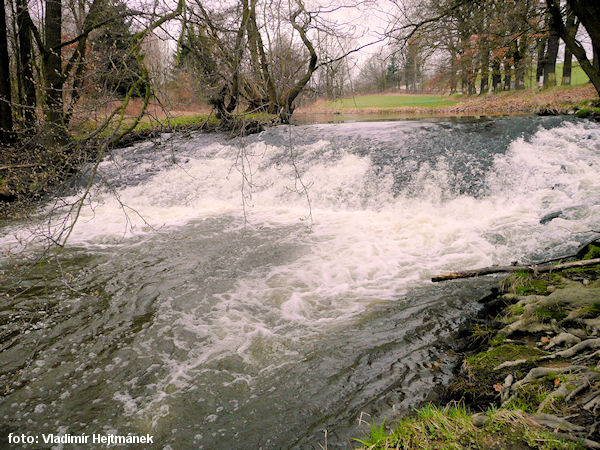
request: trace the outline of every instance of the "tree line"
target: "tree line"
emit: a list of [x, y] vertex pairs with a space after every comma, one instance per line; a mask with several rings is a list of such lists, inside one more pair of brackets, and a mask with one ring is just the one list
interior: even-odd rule
[[[598, 90], [600, 86], [598, 78], [600, 59], [598, 32], [600, 28], [600, 3], [592, 0], [431, 0], [412, 7], [402, 3], [395, 3], [399, 11], [394, 14], [408, 19], [389, 28], [390, 43], [382, 55], [373, 56], [363, 67], [360, 79], [364, 88], [383, 90], [402, 87], [408, 91], [422, 90], [428, 80], [431, 86], [446, 89], [452, 93], [459, 91], [469, 95], [494, 91], [526, 88], [526, 76], [532, 76], [533, 84], [546, 88], [559, 84], [570, 85], [574, 58]], [[559, 56], [563, 59], [562, 79], [557, 80], [556, 69]], [[581, 38], [589, 39], [589, 48], [593, 53], [593, 59], [588, 56]], [[564, 43], [564, 55], [558, 55], [561, 39]]]
[[[312, 92], [331, 98], [342, 94], [352, 80], [347, 57], [361, 51], [354, 26], [343, 18], [342, 10], [379, 7], [389, 11], [387, 28], [372, 42], [387, 42], [387, 59], [370, 58], [361, 68], [361, 78], [382, 88], [403, 86], [407, 90], [417, 90], [424, 84], [428, 61], [439, 61], [436, 80], [453, 92], [460, 90], [469, 94], [525, 87], [526, 69], [535, 65], [535, 81], [547, 87], [556, 84], [556, 63], [561, 39], [564, 43], [563, 85], [569, 83], [573, 57], [600, 93], [600, 3], [594, 0], [431, 0], [416, 3], [397, 0], [356, 0], [324, 6], [305, 5], [303, 0], [233, 0], [229, 2], [179, 1], [177, 5], [141, 2], [134, 7], [121, 0], [5, 0], [0, 11], [0, 142], [6, 143], [43, 132], [45, 139], [55, 142], [69, 141], [69, 127], [82, 100], [91, 101], [112, 97], [122, 101], [99, 127], [107, 129], [115, 120], [122, 125], [125, 106], [132, 98], [140, 98], [145, 108], [156, 89], [146, 42], [157, 30], [174, 43], [172, 64], [167, 77], [173, 80], [182, 75], [194, 80], [199, 92], [223, 122], [232, 121], [238, 111], [271, 113], [284, 123], [288, 123], [301, 95]], [[588, 35], [594, 57], [590, 58], [579, 36]], [[114, 139], [136, 125], [136, 120], [127, 127], [114, 127]]]

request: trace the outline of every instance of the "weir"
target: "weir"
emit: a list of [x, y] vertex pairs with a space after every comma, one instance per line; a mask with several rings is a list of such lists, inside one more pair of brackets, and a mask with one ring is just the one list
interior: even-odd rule
[[[258, 135], [230, 140], [218, 134], [174, 134], [115, 151], [99, 166], [99, 174], [62, 255], [29, 270], [24, 291], [3, 304], [0, 319], [2, 342], [0, 385], [9, 387], [0, 407], [5, 432], [83, 435], [152, 435], [158, 449], [170, 444], [180, 448], [274, 448], [323, 444], [326, 429], [329, 448], [346, 448], [366, 430], [356, 419], [376, 422], [407, 413], [450, 377], [455, 359], [449, 345], [454, 331], [479, 308], [476, 302], [495, 282], [494, 277], [432, 285], [430, 276], [454, 270], [547, 259], [575, 250], [600, 220], [600, 124], [557, 117], [513, 117], [496, 119], [408, 121], [308, 125], [272, 128]], [[24, 257], [41, 251], [40, 241], [26, 243], [41, 230], [59, 226], [60, 207], [53, 201], [34, 220], [1, 229], [0, 292], [9, 290], [16, 268], [30, 264]], [[539, 220], [556, 210], [564, 213], [547, 223]], [[47, 228], [49, 213], [55, 217]]]

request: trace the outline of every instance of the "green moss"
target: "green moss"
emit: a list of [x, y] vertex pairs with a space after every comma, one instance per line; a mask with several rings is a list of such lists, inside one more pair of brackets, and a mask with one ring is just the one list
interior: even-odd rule
[[503, 343], [503, 344], [472, 356], [468, 357], [466, 360], [469, 365], [475, 369], [480, 369], [491, 370], [496, 366], [504, 362], [520, 359], [529, 359], [547, 354], [546, 352], [535, 348], [531, 348], [526, 346], [512, 343]]
[[588, 260], [598, 258], [600, 258], [600, 247], [595, 245], [590, 245], [589, 248], [588, 252], [584, 255], [582, 259], [584, 260]]
[[560, 321], [567, 317], [568, 313], [563, 309], [559, 303], [553, 303], [539, 307], [534, 310], [534, 314], [540, 322], [547, 323], [554, 319], [557, 321]]
[[499, 346], [505, 342], [506, 338], [506, 336], [505, 335], [501, 333], [497, 333], [490, 341], [489, 344], [492, 348], [493, 347]]
[[589, 107], [583, 107], [576, 112], [575, 116], [578, 118], [587, 118], [591, 116], [592, 114], [592, 109]]
[[520, 270], [507, 277], [502, 283], [502, 288], [504, 291], [511, 292], [518, 295], [545, 295], [549, 294], [548, 287], [550, 283], [549, 277], [536, 277], [530, 272], [524, 270]]
[[575, 267], [568, 269], [565, 270], [566, 273], [596, 273], [600, 272], [600, 264], [596, 265], [587, 266], [579, 267]]
[[511, 314], [515, 315], [519, 315], [523, 313], [525, 309], [524, 308], [523, 306], [519, 305], [512, 305], [510, 309]]

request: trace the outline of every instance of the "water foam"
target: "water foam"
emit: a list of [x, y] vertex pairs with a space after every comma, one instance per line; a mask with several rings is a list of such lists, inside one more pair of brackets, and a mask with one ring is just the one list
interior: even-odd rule
[[[537, 131], [530, 138], [519, 138], [491, 158], [489, 168], [476, 159], [485, 189], [472, 193], [452, 188], [463, 175], [455, 171], [448, 155], [426, 161], [410, 158], [398, 166], [376, 164], [378, 135], [388, 144], [395, 136], [392, 125], [368, 124], [365, 134], [375, 142], [371, 153], [362, 151], [363, 141], [354, 139], [364, 126], [345, 127], [337, 136], [334, 127], [320, 126], [314, 142], [274, 143], [262, 138], [241, 142], [181, 142], [177, 162], [137, 147], [116, 152], [113, 161], [105, 161], [99, 171], [112, 190], [100, 183], [92, 189], [92, 208], [85, 207], [71, 237], [71, 243], [115, 255], [115, 260], [93, 268], [119, 286], [109, 292], [114, 315], [147, 313], [133, 303], [154, 301], [139, 285], [156, 285], [152, 318], [118, 354], [107, 371], [121, 371], [127, 378], [109, 398], [122, 404], [125, 420], [147, 420], [154, 427], [179, 415], [185, 418], [188, 396], [199, 403], [207, 425], [225, 420], [228, 406], [221, 398], [240, 399], [235, 409], [245, 407], [261, 389], [256, 380], [268, 380], [269, 375], [283, 373], [308, 355], [316, 341], [357, 320], [378, 303], [410, 302], [404, 295], [415, 287], [427, 286], [432, 273], [525, 259], [544, 253], [560, 253], [577, 244], [577, 233], [596, 227], [600, 217], [600, 127], [586, 121]], [[156, 159], [142, 165], [132, 164], [128, 158], [132, 152]], [[562, 209], [562, 216], [543, 226], [539, 221], [543, 215]], [[144, 369], [130, 374], [121, 364], [130, 360]], [[183, 262], [203, 259], [207, 253], [213, 260], [188, 266]], [[148, 268], [127, 267], [148, 257]], [[309, 194], [311, 209], [296, 175], [297, 171]], [[220, 242], [212, 254], [207, 249], [212, 240]], [[111, 171], [118, 164], [125, 182]], [[248, 225], [244, 228], [243, 198]], [[174, 259], [163, 261], [167, 252]]]

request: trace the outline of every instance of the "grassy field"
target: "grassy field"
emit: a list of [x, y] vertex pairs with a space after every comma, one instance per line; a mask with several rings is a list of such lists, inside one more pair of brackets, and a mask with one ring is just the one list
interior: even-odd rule
[[453, 105], [459, 102], [457, 100], [442, 96], [418, 95], [363, 95], [352, 98], [345, 98], [330, 102], [326, 105], [330, 108], [339, 109], [387, 108], [408, 107], [440, 107]]
[[[460, 102], [463, 96], [407, 95], [374, 94], [376, 95], [358, 95], [354, 97], [339, 99], [335, 101], [326, 102], [324, 105], [326, 109], [340, 110], [355, 109], [364, 109], [375, 108], [385, 110], [385, 109], [409, 107], [430, 108], [441, 108], [454, 105]], [[578, 64], [574, 62], [572, 70], [572, 75], [571, 86], [578, 86], [585, 85], [590, 80]], [[535, 72], [527, 74], [525, 81], [527, 88], [535, 87]], [[559, 87], [562, 79], [563, 63], [558, 63], [556, 69], [556, 75]]]
[[[589, 79], [583, 70], [577, 62], [573, 62], [571, 78], [571, 85], [576, 86], [583, 85], [589, 82]], [[531, 72], [527, 74], [525, 82], [526, 87], [535, 87], [535, 72]], [[556, 74], [557, 84], [560, 85], [561, 83], [564, 63], [557, 63], [556, 68]]]
[[[573, 62], [572, 71], [572, 79], [571, 81], [572, 85], [581, 85], [585, 84], [589, 82], [589, 78], [588, 77], [578, 63]], [[558, 63], [556, 69], [557, 81], [559, 84], [562, 78], [563, 63]]]

